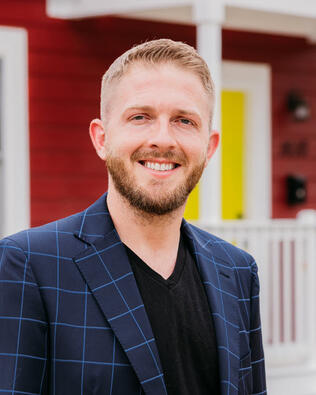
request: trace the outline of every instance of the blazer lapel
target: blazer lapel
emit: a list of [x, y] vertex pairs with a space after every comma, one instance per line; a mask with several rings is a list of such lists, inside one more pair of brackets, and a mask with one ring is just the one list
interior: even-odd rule
[[237, 291], [235, 276], [231, 266], [227, 261], [222, 259], [219, 251], [220, 247], [213, 244], [207, 239], [202, 239], [200, 231], [185, 222], [183, 228], [190, 241], [190, 248], [194, 255], [203, 281], [213, 317], [218, 348], [219, 368], [221, 384], [221, 394], [238, 394], [238, 381], [239, 361], [240, 355], [239, 348], [239, 334], [238, 303]]
[[[108, 211], [103, 197], [103, 207], [100, 211], [100, 205], [91, 206], [84, 219], [84, 223], [76, 236], [83, 239], [88, 246], [80, 254], [76, 255], [73, 259], [95, 298], [100, 308], [125, 352], [146, 394], [155, 395], [167, 394], [161, 366], [155, 341], [149, 321], [124, 247], [114, 227], [109, 215], [104, 215], [104, 211]], [[101, 222], [98, 213], [102, 213], [103, 217]], [[95, 237], [96, 233], [100, 236], [104, 230], [103, 237]], [[93, 230], [94, 236], [90, 235]]]

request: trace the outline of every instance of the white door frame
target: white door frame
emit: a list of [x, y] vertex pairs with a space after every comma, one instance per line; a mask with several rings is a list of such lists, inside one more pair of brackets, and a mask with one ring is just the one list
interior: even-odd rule
[[30, 223], [29, 150], [28, 111], [28, 90], [27, 51], [28, 51], [26, 30], [19, 28], [0, 27], [0, 40], [1, 82], [2, 92], [0, 92], [1, 118], [0, 122], [1, 140], [1, 169], [2, 175], [1, 196], [1, 200], [2, 205], [0, 214], [2, 219], [0, 226], [0, 237], [13, 233], [25, 228], [29, 227]]
[[262, 220], [271, 218], [272, 197], [271, 152], [271, 71], [269, 65], [242, 62], [228, 61], [224, 61], [222, 69], [222, 90], [241, 91], [245, 93], [246, 97], [245, 115], [246, 113], [245, 141], [244, 150], [245, 154], [244, 171], [244, 209], [245, 219]]

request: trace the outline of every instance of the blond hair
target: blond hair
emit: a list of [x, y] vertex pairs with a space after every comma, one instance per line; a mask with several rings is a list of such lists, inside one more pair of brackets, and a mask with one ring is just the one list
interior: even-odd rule
[[168, 63], [178, 66], [197, 75], [200, 79], [206, 91], [209, 95], [212, 101], [214, 101], [214, 86], [209, 69], [205, 61], [197, 52], [194, 48], [182, 42], [178, 42], [168, 39], [159, 39], [146, 42], [136, 46], [130, 49], [124, 53], [114, 61], [102, 77], [101, 92], [101, 119], [105, 119], [106, 110], [107, 106], [106, 102], [110, 85], [115, 81], [119, 81], [126, 73], [129, 67], [137, 62], [149, 65]]

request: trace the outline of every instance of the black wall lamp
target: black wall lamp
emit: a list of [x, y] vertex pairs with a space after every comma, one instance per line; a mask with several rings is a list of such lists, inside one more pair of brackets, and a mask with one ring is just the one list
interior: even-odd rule
[[287, 107], [288, 111], [292, 113], [295, 120], [298, 121], [306, 121], [310, 116], [310, 108], [306, 100], [301, 94], [296, 91], [292, 91], [288, 93], [287, 98]]
[[287, 201], [289, 205], [294, 205], [306, 202], [307, 194], [307, 184], [306, 179], [304, 176], [292, 174], [288, 174], [286, 178], [287, 194]]

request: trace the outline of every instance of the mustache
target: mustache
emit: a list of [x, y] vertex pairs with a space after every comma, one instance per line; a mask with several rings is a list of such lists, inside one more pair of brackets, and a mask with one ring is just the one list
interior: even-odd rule
[[179, 164], [184, 165], [187, 163], [187, 159], [184, 153], [180, 151], [179, 152], [175, 152], [170, 150], [162, 152], [158, 150], [136, 150], [131, 156], [131, 160], [136, 161], [144, 160], [149, 159], [164, 159]]

